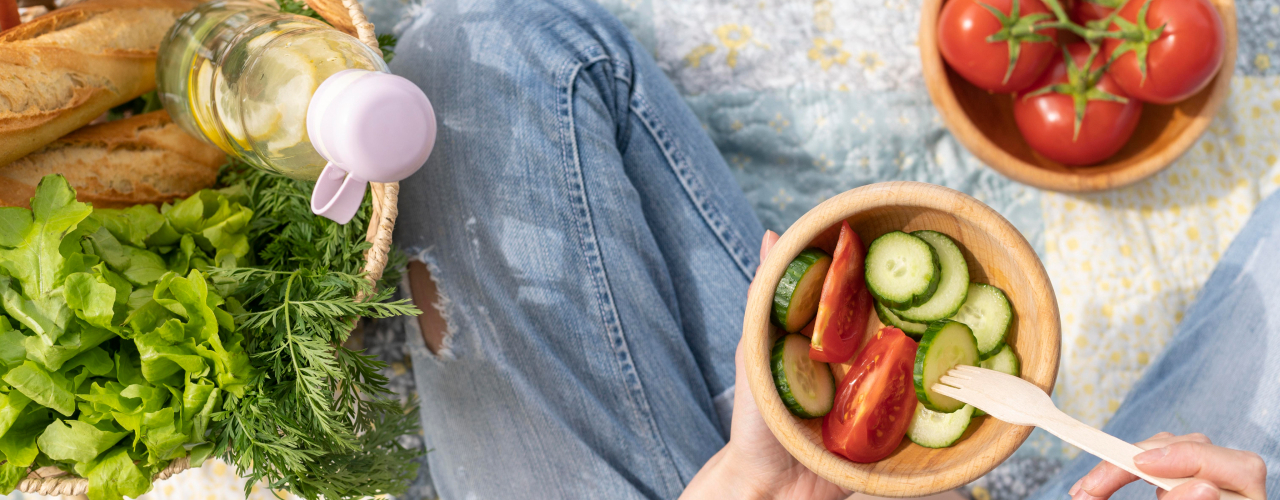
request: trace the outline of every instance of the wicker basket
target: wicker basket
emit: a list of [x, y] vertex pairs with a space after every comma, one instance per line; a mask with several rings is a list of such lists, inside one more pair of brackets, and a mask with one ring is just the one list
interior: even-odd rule
[[[398, 183], [371, 183], [372, 211], [366, 239], [373, 245], [366, 253], [364, 270], [369, 280], [374, 283], [381, 278], [387, 262], [393, 228], [398, 214]], [[368, 21], [359, 2], [355, 0], [307, 0], [308, 4], [336, 28], [354, 36], [376, 50], [380, 50], [376, 37], [373, 24]], [[46, 495], [84, 495], [88, 489], [88, 480], [54, 467], [45, 467], [33, 471], [17, 485], [17, 491]], [[170, 477], [189, 468], [188, 457], [177, 458], [152, 478], [153, 483]]]

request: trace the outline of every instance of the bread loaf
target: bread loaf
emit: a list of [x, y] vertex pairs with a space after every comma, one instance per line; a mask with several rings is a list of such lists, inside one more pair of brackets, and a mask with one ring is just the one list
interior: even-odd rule
[[167, 31], [181, 14], [198, 4], [193, 0], [90, 0], [51, 13], [0, 33], [0, 165], [5, 165], [88, 123], [109, 109], [154, 89], [156, 60], [159, 45]]
[[220, 167], [227, 159], [222, 151], [183, 132], [163, 110], [83, 128], [53, 142], [41, 149], [0, 168], [0, 206], [27, 206], [42, 176], [56, 173], [64, 175], [75, 189], [79, 200], [92, 203], [95, 207], [116, 208], [145, 203], [157, 204], [187, 197], [199, 190], [213, 185]]

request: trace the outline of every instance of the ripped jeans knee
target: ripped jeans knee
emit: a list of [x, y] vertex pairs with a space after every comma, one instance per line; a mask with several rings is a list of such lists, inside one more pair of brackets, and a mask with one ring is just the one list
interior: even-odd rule
[[423, 312], [415, 319], [409, 319], [410, 331], [417, 327], [428, 350], [437, 357], [443, 359], [454, 359], [451, 343], [455, 328], [450, 322], [448, 310], [449, 300], [440, 290], [438, 279], [440, 269], [422, 252], [409, 263], [407, 276], [407, 287], [413, 302]]

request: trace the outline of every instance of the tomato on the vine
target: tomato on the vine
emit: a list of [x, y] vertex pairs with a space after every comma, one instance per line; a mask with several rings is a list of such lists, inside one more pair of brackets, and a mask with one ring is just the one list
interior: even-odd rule
[[1054, 18], [1048, 8], [1039, 0], [948, 0], [940, 14], [937, 29], [939, 49], [946, 62], [963, 77], [976, 86], [992, 92], [1014, 92], [1026, 88], [1042, 73], [1055, 53], [1056, 29], [1035, 30], [1034, 24]]
[[1024, 93], [1015, 96], [1014, 113], [1018, 127], [1029, 146], [1047, 158], [1067, 165], [1086, 165], [1098, 162], [1115, 154], [1127, 141], [1135, 129], [1141, 114], [1142, 102], [1128, 97], [1120, 86], [1104, 71], [1105, 63], [1100, 53], [1092, 51], [1088, 44], [1081, 42], [1068, 45], [1064, 51], [1069, 57], [1057, 56], [1045, 74]]
[[1223, 22], [1216, 8], [1207, 0], [1130, 0], [1119, 12], [1110, 30], [1125, 33], [1122, 39], [1107, 38], [1104, 43], [1105, 52], [1114, 59], [1108, 71], [1129, 96], [1148, 102], [1166, 104], [1178, 102], [1203, 89], [1218, 71], [1223, 62], [1226, 41]]
[[1075, 22], [1083, 25], [1104, 19], [1118, 8], [1124, 4], [1124, 0], [1098, 0], [1094, 1], [1086, 0], [1080, 0], [1073, 3], [1069, 10], [1071, 19]]

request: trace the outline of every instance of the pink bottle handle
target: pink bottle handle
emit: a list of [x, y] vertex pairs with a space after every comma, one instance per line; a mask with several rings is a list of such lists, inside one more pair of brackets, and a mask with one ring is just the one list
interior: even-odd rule
[[311, 199], [311, 206], [313, 213], [326, 217], [340, 224], [345, 224], [351, 220], [360, 206], [363, 200], [368, 181], [344, 170], [331, 162], [325, 167], [315, 185]]

